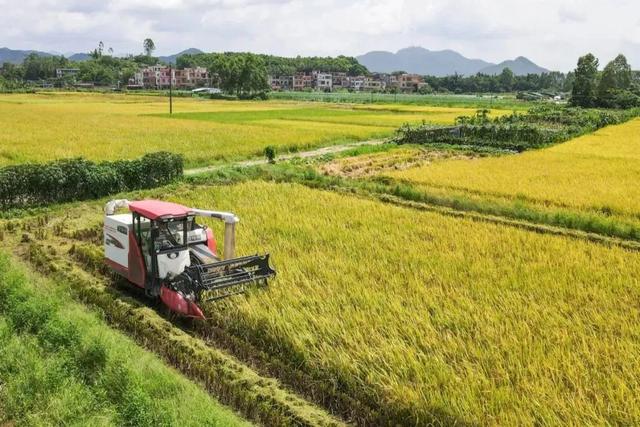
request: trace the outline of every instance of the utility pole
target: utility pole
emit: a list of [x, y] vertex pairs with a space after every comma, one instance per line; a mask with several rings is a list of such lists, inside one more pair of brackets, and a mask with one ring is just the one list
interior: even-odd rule
[[170, 82], [169, 90], [170, 106], [169, 104], [170, 110], [170, 116], [172, 113], [172, 109], [173, 111], [172, 104], [172, 90], [173, 72], [172, 65], [169, 65], [169, 84]]

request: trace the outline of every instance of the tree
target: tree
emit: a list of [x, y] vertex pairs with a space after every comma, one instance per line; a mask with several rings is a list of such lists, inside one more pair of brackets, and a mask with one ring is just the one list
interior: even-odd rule
[[44, 57], [32, 52], [24, 60], [22, 66], [24, 80], [41, 80], [55, 77], [56, 73], [56, 68], [65, 68], [68, 64], [68, 60], [62, 56], [56, 56]]
[[514, 80], [514, 75], [511, 69], [507, 67], [505, 67], [502, 71], [499, 77], [500, 85], [503, 91], [511, 91], [513, 86]]
[[4, 62], [0, 68], [0, 75], [7, 81], [17, 81], [23, 79], [23, 68], [15, 64], [7, 62]]
[[579, 58], [574, 74], [574, 82], [570, 101], [573, 106], [592, 107], [597, 104], [597, 85], [598, 61], [593, 54], [589, 53]]
[[94, 59], [98, 59], [102, 56], [104, 48], [104, 44], [103, 41], [100, 41], [97, 48], [90, 52], [89, 55]]
[[143, 42], [143, 48], [146, 56], [149, 57], [151, 56], [156, 47], [152, 39], [148, 38], [146, 38]]
[[276, 150], [274, 146], [268, 145], [270, 146], [265, 147], [264, 152], [264, 154], [268, 162], [268, 163], [273, 164], [275, 163], [276, 154]]
[[634, 95], [630, 92], [632, 80], [632, 73], [631, 68], [624, 55], [619, 54], [616, 58], [607, 64], [603, 71], [598, 88], [598, 105], [603, 107], [612, 108], [626, 108], [635, 104], [634, 99]]

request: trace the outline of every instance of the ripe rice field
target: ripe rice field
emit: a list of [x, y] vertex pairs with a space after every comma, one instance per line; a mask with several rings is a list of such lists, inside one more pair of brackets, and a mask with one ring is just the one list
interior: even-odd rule
[[492, 197], [508, 197], [535, 202], [543, 205], [604, 212], [637, 218], [640, 207], [640, 188], [637, 184], [640, 180], [640, 118], [627, 123], [604, 128], [596, 132], [549, 148], [527, 152], [518, 155], [467, 160], [453, 160], [391, 173], [391, 176], [430, 187], [467, 191], [478, 195]]
[[110, 94], [54, 93], [0, 95], [0, 126], [4, 130], [0, 136], [0, 166], [31, 161], [42, 162], [60, 158], [83, 157], [92, 160], [112, 160], [139, 157], [145, 153], [164, 150], [185, 154], [186, 167], [207, 165], [212, 163], [261, 155], [266, 146], [275, 146], [280, 152], [390, 136], [401, 123], [426, 121], [436, 124], [450, 124], [457, 116], [474, 113], [473, 109], [418, 106], [414, 108], [391, 106], [387, 109], [345, 104], [314, 104], [282, 101], [278, 102], [220, 101], [180, 98], [174, 99], [174, 116], [168, 117], [168, 97]]
[[[449, 424], [634, 424], [640, 421], [640, 315], [635, 303], [640, 297], [640, 253], [570, 238], [538, 234], [499, 225], [449, 217], [296, 185], [255, 181], [231, 186], [182, 185], [143, 193], [193, 206], [235, 211], [242, 219], [238, 232], [238, 255], [270, 251], [278, 275], [268, 289], [205, 307], [211, 323], [268, 354], [273, 360], [309, 375], [311, 384], [334, 384], [329, 388], [373, 409], [373, 420], [420, 425], [430, 422]], [[83, 204], [67, 212], [68, 227], [100, 225], [99, 204]]]
[[[270, 252], [277, 274], [268, 287], [215, 303], [203, 303], [207, 321], [186, 322], [111, 276], [104, 266], [102, 243], [103, 200], [51, 206], [18, 213], [21, 217], [0, 219], [0, 245], [49, 278], [43, 288], [37, 283], [28, 289], [59, 287], [54, 295], [72, 294], [104, 315], [103, 319], [161, 358], [148, 365], [159, 372], [165, 362], [198, 384], [184, 382], [194, 397], [207, 394], [263, 425], [339, 425], [342, 421], [360, 425], [640, 425], [640, 252], [639, 177], [640, 118], [548, 148], [512, 155], [418, 146], [391, 147], [387, 144], [354, 149], [353, 153], [241, 169], [223, 168], [164, 187], [116, 196], [131, 199], [155, 198], [207, 209], [232, 211], [242, 219], [237, 229], [237, 256]], [[136, 95], [47, 93], [34, 95], [0, 95], [0, 165], [78, 156], [96, 160], [130, 158], [161, 149], [184, 153], [188, 167], [257, 156], [270, 144], [282, 151], [387, 136], [403, 122], [422, 121], [445, 124], [474, 110], [431, 106], [222, 101], [177, 98], [173, 117], [166, 114], [166, 98]], [[36, 337], [13, 336], [10, 319], [22, 314], [0, 302], [0, 340], [28, 353], [37, 367], [46, 366], [41, 357], [63, 358], [70, 355], [45, 353]], [[215, 401], [192, 398], [180, 405], [170, 398], [162, 401], [174, 419], [188, 406], [196, 407], [193, 419], [224, 423], [244, 422]], [[0, 423], [17, 421], [19, 398], [9, 406], [0, 405]], [[71, 379], [74, 395], [98, 395], [99, 389]], [[108, 402], [97, 414], [118, 421], [123, 408]], [[558, 226], [567, 233], [553, 233], [549, 227], [527, 228], [507, 219]], [[635, 241], [598, 240], [571, 228]], [[81, 320], [76, 303], [64, 309], [62, 315]], [[62, 408], [66, 394], [61, 391], [50, 411]], [[52, 415], [73, 420], [74, 413], [60, 410]], [[183, 378], [172, 370], [166, 381], [176, 383]], [[221, 237], [221, 224], [204, 220]], [[0, 274], [8, 268], [7, 258], [0, 255]], [[6, 383], [0, 362], [0, 398]], [[91, 337], [96, 334], [97, 320], [90, 320]], [[21, 387], [22, 375], [10, 378]], [[111, 354], [125, 347], [109, 346]]]

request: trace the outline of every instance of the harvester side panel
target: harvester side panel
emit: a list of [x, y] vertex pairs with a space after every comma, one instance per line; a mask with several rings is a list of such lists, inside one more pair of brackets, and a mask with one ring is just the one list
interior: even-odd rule
[[109, 260], [125, 269], [129, 269], [129, 248], [130, 242], [128, 237], [131, 231], [132, 219], [131, 215], [124, 214], [120, 215], [106, 216], [104, 222], [104, 235], [105, 257]]

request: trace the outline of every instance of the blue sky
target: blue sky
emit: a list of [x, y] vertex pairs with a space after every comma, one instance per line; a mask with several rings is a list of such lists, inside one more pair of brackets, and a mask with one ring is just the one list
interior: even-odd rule
[[565, 71], [573, 68], [579, 55], [591, 51], [605, 63], [620, 52], [625, 53], [635, 68], [640, 68], [640, 1], [616, 0], [603, 1], [585, 0], [437, 0], [429, 1], [407, 0], [145, 0], [0, 0], [0, 46], [62, 52], [87, 52], [101, 40], [117, 53], [140, 53], [143, 38], [150, 37], [156, 42], [157, 54], [170, 54], [191, 47], [209, 51], [248, 51], [286, 55], [359, 55], [371, 50], [396, 50], [409, 46], [422, 46], [432, 50], [454, 49], [466, 56], [496, 62], [522, 55], [547, 68]]

